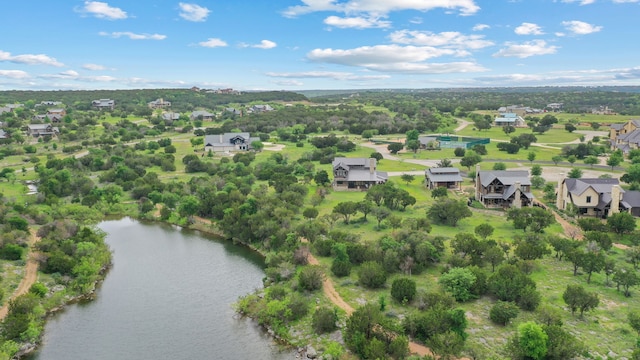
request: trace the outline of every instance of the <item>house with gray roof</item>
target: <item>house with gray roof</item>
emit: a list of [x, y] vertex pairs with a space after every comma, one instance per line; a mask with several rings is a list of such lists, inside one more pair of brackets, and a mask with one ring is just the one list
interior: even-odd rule
[[192, 120], [197, 120], [201, 119], [202, 120], [209, 121], [213, 120], [213, 119], [215, 115], [214, 114], [207, 111], [201, 110], [197, 110], [199, 111], [193, 111], [190, 116], [191, 121]]
[[251, 112], [256, 113], [272, 111], [274, 110], [274, 108], [267, 104], [261, 104], [257, 105], [254, 105], [250, 107], [248, 111]]
[[50, 135], [48, 136], [54, 136], [59, 133], [59, 129], [56, 127], [54, 127], [50, 124], [28, 124], [27, 127], [27, 135], [35, 137]]
[[440, 144], [437, 136], [419, 136], [418, 140], [420, 144], [420, 148], [423, 149], [428, 149], [433, 150], [438, 149], [440, 148]]
[[171, 102], [169, 101], [164, 100], [163, 98], [158, 98], [160, 99], [157, 99], [148, 103], [148, 107], [152, 109], [165, 108], [171, 107]]
[[334, 180], [332, 185], [335, 190], [359, 190], [366, 191], [372, 186], [385, 183], [388, 179], [388, 173], [377, 170], [377, 162], [375, 158], [356, 158], [336, 157], [332, 163]]
[[609, 178], [584, 178], [578, 179], [566, 178], [558, 184], [556, 206], [561, 210], [566, 210], [572, 206], [577, 208], [577, 213], [581, 216], [590, 216], [602, 218], [606, 218], [608, 215], [624, 211], [628, 212], [635, 216], [640, 216], [640, 191], [626, 191], [620, 187], [619, 179]]
[[92, 103], [92, 107], [99, 110], [113, 110], [115, 107], [115, 100], [107, 99], [100, 99], [98, 100], [93, 100]]
[[531, 191], [531, 183], [528, 171], [524, 170], [481, 171], [479, 165], [476, 166], [475, 189], [475, 199], [483, 204], [487, 207], [500, 208], [519, 208], [532, 205], [534, 197]]
[[522, 127], [526, 126], [526, 123], [522, 116], [515, 113], [502, 113], [494, 119], [494, 126], [503, 126], [510, 125], [516, 127]]
[[0, 129], [0, 140], [5, 140], [9, 139], [9, 134], [4, 131], [5, 130]]
[[260, 137], [251, 137], [249, 133], [223, 133], [225, 134], [211, 135], [206, 135], [204, 141], [204, 148], [205, 152], [211, 151], [216, 152], [224, 152], [247, 151], [252, 150], [251, 144], [256, 141], [260, 141]]
[[232, 107], [228, 107], [223, 110], [237, 116], [242, 116], [242, 111], [238, 109], [236, 109]]
[[181, 115], [180, 113], [172, 112], [164, 112], [161, 116], [163, 117], [161, 118], [167, 122], [171, 122], [175, 121], [179, 119]]
[[610, 124], [610, 138], [609, 138], [612, 150], [621, 150], [625, 155], [631, 150], [640, 148], [640, 119], [634, 119], [624, 123]]
[[425, 170], [425, 182], [428, 189], [432, 190], [439, 187], [444, 187], [448, 189], [452, 189], [461, 190], [461, 187], [463, 180], [460, 174], [460, 169], [453, 167], [436, 167]]

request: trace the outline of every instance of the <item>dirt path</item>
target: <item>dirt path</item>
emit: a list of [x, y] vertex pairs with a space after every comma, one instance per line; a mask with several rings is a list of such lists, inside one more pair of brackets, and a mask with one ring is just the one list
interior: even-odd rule
[[[27, 293], [32, 285], [36, 282], [37, 278], [38, 262], [36, 258], [37, 254], [32, 247], [41, 239], [36, 234], [34, 230], [31, 230], [31, 234], [29, 242], [29, 252], [27, 262], [25, 268], [25, 273], [18, 287], [9, 300], [12, 300], [19, 296]], [[9, 301], [7, 301], [5, 305], [0, 310], [0, 320], [4, 319], [8, 313], [8, 305]]]

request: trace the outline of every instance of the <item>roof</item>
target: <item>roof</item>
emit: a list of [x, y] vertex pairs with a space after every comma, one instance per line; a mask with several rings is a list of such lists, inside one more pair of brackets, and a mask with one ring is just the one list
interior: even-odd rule
[[492, 183], [496, 179], [501, 183], [506, 186], [515, 184], [516, 182], [520, 182], [521, 185], [531, 185], [529, 174], [527, 170], [503, 170], [499, 171], [480, 171], [478, 174], [482, 186], [485, 187]]
[[206, 111], [193, 111], [191, 115], [189, 116], [192, 118], [196, 118], [200, 116], [207, 117], [212, 117], [214, 114], [211, 113]]
[[418, 140], [421, 144], [426, 145], [433, 141], [437, 143], [438, 139], [436, 136], [420, 136]]
[[100, 99], [98, 100], [93, 100], [92, 103], [93, 106], [102, 107], [111, 106], [115, 105], [115, 101], [110, 99]]
[[180, 117], [180, 113], [171, 112], [167, 112], [162, 114], [162, 118], [165, 120], [178, 120]]
[[375, 158], [355, 158], [339, 157], [335, 157], [332, 163], [333, 169], [340, 165], [348, 169], [353, 166], [354, 167], [360, 167], [364, 168], [369, 169], [371, 160], [373, 160], [374, 169], [376, 168], [377, 162]]
[[448, 167], [444, 167], [442, 168], [431, 168], [427, 169], [425, 174], [431, 182], [462, 182], [463, 180], [460, 174], [460, 170], [458, 168]]
[[347, 181], [385, 181], [389, 178], [387, 172], [375, 171], [373, 173], [368, 169], [354, 169], [349, 171], [347, 178]]
[[640, 191], [628, 191], [624, 192], [623, 197], [621, 202], [624, 207], [628, 209], [631, 208], [640, 208]]
[[[570, 194], [581, 195], [585, 191], [590, 188], [599, 194], [611, 193], [613, 185], [619, 185], [619, 180], [614, 178], [585, 178], [577, 179], [569, 178], [565, 180], [565, 185], [567, 189]], [[624, 193], [623, 189], [620, 191]]]
[[204, 141], [204, 146], [214, 146], [212, 147], [221, 146], [231, 146], [230, 140], [236, 137], [240, 137], [244, 139], [246, 143], [250, 145], [253, 141], [259, 141], [259, 137], [251, 137], [247, 131], [242, 133], [227, 133], [215, 135], [206, 135]]
[[618, 135], [617, 140], [620, 140], [629, 143], [640, 144], [640, 129], [637, 129], [625, 134]]
[[34, 130], [45, 130], [52, 126], [49, 124], [29, 124], [28, 127], [29, 129]]
[[4, 130], [0, 129], [0, 139], [4, 139], [8, 137], [8, 135]]
[[610, 125], [610, 128], [616, 130], [622, 130], [624, 128], [625, 124], [626, 123], [615, 123]]

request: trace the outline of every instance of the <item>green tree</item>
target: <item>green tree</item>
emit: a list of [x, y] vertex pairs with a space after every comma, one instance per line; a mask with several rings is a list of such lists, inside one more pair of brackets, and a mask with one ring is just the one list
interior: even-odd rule
[[578, 129], [572, 124], [570, 123], [567, 124], [566, 123], [564, 129], [570, 133], [574, 132], [574, 131]]
[[607, 219], [607, 225], [609, 229], [617, 234], [622, 234], [629, 233], [635, 230], [636, 225], [635, 218], [630, 213], [624, 212], [618, 212], [620, 213], [611, 214]]
[[613, 152], [607, 160], [606, 164], [611, 167], [611, 171], [613, 171], [615, 167], [620, 165], [623, 161], [624, 159], [622, 154], [618, 152]]
[[447, 197], [448, 195], [448, 191], [446, 187], [437, 187], [431, 191], [431, 197], [435, 199], [441, 197]]
[[317, 185], [320, 186], [325, 186], [331, 183], [331, 181], [327, 172], [328, 171], [322, 170], [318, 170], [314, 176], [314, 180]]
[[199, 199], [194, 196], [189, 195], [182, 198], [178, 207], [178, 213], [183, 217], [190, 217], [196, 214], [199, 208], [200, 204]]
[[428, 344], [435, 355], [437, 355], [439, 359], [446, 360], [451, 360], [460, 355], [464, 347], [464, 337], [458, 333], [453, 331], [449, 331], [436, 334], [428, 340]]
[[547, 353], [544, 359], [553, 360], [561, 360], [577, 358], [585, 349], [584, 344], [571, 334], [563, 329], [560, 325], [544, 325], [543, 328], [548, 337], [547, 346]]
[[622, 285], [624, 292], [625, 297], [631, 297], [630, 288], [640, 284], [640, 278], [634, 269], [626, 266], [624, 266], [615, 270], [613, 280], [617, 284], [617, 289], [619, 292]]
[[474, 230], [475, 234], [479, 236], [485, 240], [492, 235], [494, 231], [494, 227], [492, 226], [488, 223], [483, 223], [478, 225], [474, 228]]
[[627, 318], [630, 326], [634, 330], [640, 335], [640, 311], [636, 310], [631, 310], [628, 314]]
[[405, 302], [411, 302], [416, 294], [416, 283], [414, 280], [407, 278], [398, 278], [393, 281], [391, 289], [391, 296], [397, 301], [401, 303]]
[[482, 160], [481, 156], [474, 151], [472, 150], [467, 150], [460, 162], [460, 165], [467, 167], [469, 171], [471, 169], [470, 168], [481, 162]]
[[497, 162], [493, 165], [492, 169], [497, 171], [506, 170], [506, 164], [502, 162]]
[[347, 201], [345, 202], [341, 202], [336, 205], [333, 210], [333, 213], [339, 214], [343, 216], [345, 224], [349, 224], [350, 217], [358, 212], [358, 203], [351, 201]]
[[302, 289], [310, 291], [314, 291], [322, 288], [322, 284], [324, 276], [324, 273], [321, 267], [317, 265], [307, 265], [299, 272], [298, 277], [298, 284]]
[[315, 332], [320, 335], [321, 334], [332, 332], [337, 329], [336, 323], [338, 319], [337, 313], [335, 309], [324, 306], [316, 309], [312, 317], [312, 325]]
[[580, 265], [587, 274], [588, 274], [587, 283], [590, 283], [591, 277], [594, 272], [599, 272], [604, 269], [605, 261], [605, 255], [600, 251], [587, 251], [583, 254]]
[[548, 336], [544, 331], [542, 327], [534, 322], [529, 321], [518, 325], [516, 336], [512, 341], [517, 349], [516, 352], [520, 354], [526, 359], [539, 360], [544, 359], [548, 350], [547, 346], [548, 340]]
[[583, 174], [582, 170], [578, 168], [573, 168], [569, 171], [568, 176], [569, 178], [576, 179], [582, 178]]
[[599, 300], [597, 294], [588, 292], [580, 285], [568, 285], [563, 293], [563, 299], [568, 306], [571, 310], [572, 314], [575, 314], [576, 310], [580, 310], [581, 317], [585, 311], [589, 311], [596, 308], [599, 304]]
[[516, 128], [514, 126], [510, 125], [506, 125], [502, 127], [503, 132], [507, 135], [508, 135], [516, 131]]
[[536, 158], [536, 153], [534, 152], [529, 152], [527, 156], [528, 161], [530, 161], [532, 163]]
[[382, 287], [386, 282], [387, 276], [385, 271], [383, 267], [379, 263], [372, 261], [367, 261], [362, 264], [358, 270], [359, 283], [363, 286], [369, 288], [374, 289]]
[[472, 213], [464, 201], [460, 201], [453, 199], [443, 199], [441, 198], [433, 204], [427, 211], [427, 217], [436, 223], [455, 227], [460, 220], [467, 217], [471, 217]]
[[470, 291], [476, 280], [476, 276], [467, 268], [452, 268], [446, 273], [440, 276], [439, 282], [447, 292], [451, 294], [458, 302], [464, 302], [474, 297]]
[[406, 182], [407, 185], [415, 180], [415, 176], [411, 174], [407, 174], [405, 173], [401, 175], [401, 177], [402, 181]]
[[417, 153], [417, 150], [420, 149], [421, 144], [420, 143], [418, 140], [410, 140], [406, 142], [406, 148], [413, 151], [415, 153]]
[[551, 159], [554, 163], [557, 166], [559, 162], [561, 162], [563, 158], [563, 157], [559, 155], [556, 155], [551, 158]]
[[391, 154], [396, 154], [404, 148], [404, 145], [401, 143], [392, 143], [387, 146], [387, 148]]
[[593, 168], [593, 164], [594, 165], [599, 163], [599, 158], [598, 160], [597, 156], [589, 156], [584, 159], [584, 163], [588, 165], [590, 165], [591, 168]]
[[554, 223], [555, 221], [553, 214], [539, 207], [525, 207], [523, 208], [512, 208], [507, 213], [507, 220], [513, 221], [513, 224], [516, 229], [521, 229], [539, 233], [544, 231], [544, 229]]
[[391, 215], [391, 211], [387, 208], [382, 206], [377, 206], [373, 208], [371, 212], [374, 217], [376, 218], [377, 222], [377, 227], [380, 228], [381, 222], [385, 219]]
[[540, 176], [542, 173], [542, 168], [541, 166], [536, 164], [531, 167], [531, 175], [534, 176]]
[[517, 317], [519, 313], [519, 308], [514, 302], [497, 301], [490, 310], [489, 316], [491, 321], [495, 323], [500, 325], [505, 326], [513, 319]]

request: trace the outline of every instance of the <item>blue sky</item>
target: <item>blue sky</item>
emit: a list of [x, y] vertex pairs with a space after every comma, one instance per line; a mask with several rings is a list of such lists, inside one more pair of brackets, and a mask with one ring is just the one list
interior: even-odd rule
[[242, 90], [276, 90], [467, 87], [640, 85], [640, 0], [261, 0], [176, 1], [118, 0], [96, 1], [72, 0], [14, 0], [4, 2], [0, 18], [0, 90], [31, 89], [37, 90], [167, 88], [232, 88]]

